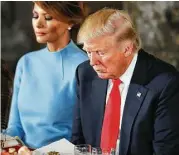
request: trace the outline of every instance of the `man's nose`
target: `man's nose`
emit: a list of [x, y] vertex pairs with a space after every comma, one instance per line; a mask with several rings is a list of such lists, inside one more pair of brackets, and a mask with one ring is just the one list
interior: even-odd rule
[[95, 52], [91, 52], [90, 61], [90, 65], [93, 66], [98, 64], [99, 62], [98, 56]]

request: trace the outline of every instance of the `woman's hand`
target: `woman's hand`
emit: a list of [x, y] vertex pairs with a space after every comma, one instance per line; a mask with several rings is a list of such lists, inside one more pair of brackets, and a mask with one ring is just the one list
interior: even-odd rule
[[29, 147], [23, 146], [18, 150], [18, 155], [32, 155], [32, 152], [27, 148]]

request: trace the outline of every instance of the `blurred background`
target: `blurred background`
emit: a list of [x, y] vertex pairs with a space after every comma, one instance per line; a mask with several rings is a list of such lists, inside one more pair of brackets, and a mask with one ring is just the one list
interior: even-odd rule
[[[164, 2], [158, 1], [147, 2], [137, 1], [132, 2], [128, 1], [122, 2], [124, 1], [86, 1], [89, 7], [90, 13], [95, 12], [95, 11], [104, 7], [109, 7], [127, 10], [130, 14], [134, 21], [140, 34], [142, 41], [143, 45], [143, 49], [147, 52], [151, 53], [169, 63], [175, 66], [179, 69], [179, 2], [165, 1]], [[17, 62], [21, 56], [28, 52], [41, 48], [44, 45], [37, 44], [35, 38], [32, 28], [32, 23], [31, 25], [32, 17], [33, 2], [13, 1], [2, 1], [1, 4], [1, 57], [6, 61], [10, 69], [14, 74]], [[72, 34], [73, 39], [76, 40], [76, 30]]]

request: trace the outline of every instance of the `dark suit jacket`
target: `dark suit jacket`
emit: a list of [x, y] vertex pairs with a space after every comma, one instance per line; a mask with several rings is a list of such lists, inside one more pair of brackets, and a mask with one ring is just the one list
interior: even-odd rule
[[[137, 61], [131, 81], [128, 92], [125, 104], [121, 129], [120, 146], [119, 155], [153, 155], [153, 153], [160, 155], [179, 155], [179, 76], [177, 70], [172, 66], [148, 54], [140, 49]], [[86, 61], [78, 66], [76, 74], [78, 89], [78, 102], [76, 106], [72, 134], [72, 142], [75, 144], [80, 144], [85, 143], [90, 144], [93, 146], [100, 146], [100, 139], [105, 107], [108, 80], [103, 80], [99, 78], [93, 68], [89, 65], [89, 61]], [[139, 92], [142, 93], [140, 97], [136, 94]]]

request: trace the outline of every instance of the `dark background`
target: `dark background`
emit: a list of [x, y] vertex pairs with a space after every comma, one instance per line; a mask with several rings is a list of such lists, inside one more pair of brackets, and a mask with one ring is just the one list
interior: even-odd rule
[[[88, 1], [87, 3], [89, 6], [91, 13], [95, 11], [104, 7], [109, 7], [127, 10], [133, 18], [136, 24], [142, 39], [143, 47], [147, 52], [151, 53], [175, 66], [179, 69], [179, 2], [166, 1], [162, 2], [157, 2], [127, 1]], [[8, 63], [10, 70], [15, 71], [16, 64], [20, 57], [26, 53], [31, 51], [36, 50], [44, 46], [37, 43], [36, 42], [31, 23], [32, 19], [32, 12], [33, 4], [32, 2], [14, 1], [5, 1], [1, 3], [1, 57]], [[72, 33], [72, 37], [75, 41], [76, 37], [76, 30]]]

